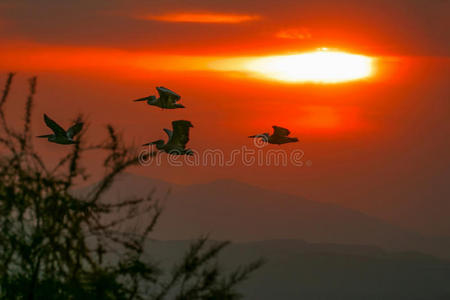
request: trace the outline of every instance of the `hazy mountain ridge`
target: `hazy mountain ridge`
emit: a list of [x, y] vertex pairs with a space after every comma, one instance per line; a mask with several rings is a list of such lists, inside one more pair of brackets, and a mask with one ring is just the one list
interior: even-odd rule
[[[226, 270], [248, 262], [260, 257], [266, 258], [267, 263], [250, 278], [241, 288], [247, 299], [263, 300], [276, 299], [389, 299], [395, 300], [404, 299], [448, 299], [450, 295], [450, 287], [447, 282], [450, 277], [450, 262], [441, 260], [429, 255], [413, 252], [394, 252], [386, 251], [374, 246], [309, 243], [299, 240], [272, 240], [254, 242], [234, 243], [229, 246], [220, 257], [220, 263]], [[162, 266], [169, 267], [182, 255], [191, 241], [151, 241], [148, 246], [150, 257], [158, 257]]]
[[157, 239], [148, 242], [145, 253], [152, 260], [156, 259], [162, 268], [167, 271], [178, 262], [188, 248], [192, 238], [197, 238], [200, 234], [210, 233], [211, 240], [238, 239], [242, 242], [235, 242], [225, 249], [219, 259], [220, 268], [229, 270], [259, 258], [265, 258], [267, 263], [239, 288], [248, 300], [284, 299], [289, 300], [300, 299], [317, 300], [334, 299], [401, 300], [450, 299], [450, 293], [450, 261], [417, 251], [431, 253], [449, 258], [444, 238], [423, 237], [418, 234], [401, 229], [364, 214], [335, 205], [316, 202], [259, 188], [231, 180], [220, 180], [204, 184], [181, 186], [130, 174], [122, 174], [105, 195], [104, 201], [113, 201], [119, 197], [146, 196], [151, 193], [164, 204], [165, 209], [152, 237]]
[[400, 228], [368, 215], [336, 205], [307, 200], [300, 197], [263, 189], [232, 180], [217, 180], [210, 183], [181, 186], [128, 173], [121, 176], [104, 196], [105, 201], [112, 201], [118, 198], [129, 198], [135, 196], [145, 196], [153, 192], [155, 198], [160, 199], [164, 207], [164, 211], [152, 237], [165, 240], [177, 240], [192, 239], [204, 234], [209, 234], [213, 239], [241, 241], [251, 241], [281, 239], [300, 239], [311, 242], [342, 244], [361, 244], [374, 245], [387, 249], [419, 251], [450, 258], [450, 239], [442, 238], [425, 237], [413, 232]]

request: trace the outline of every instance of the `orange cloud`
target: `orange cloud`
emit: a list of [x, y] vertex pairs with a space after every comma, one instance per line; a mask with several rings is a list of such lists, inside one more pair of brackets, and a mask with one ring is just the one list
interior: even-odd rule
[[259, 16], [253, 15], [231, 14], [209, 13], [171, 13], [173, 14], [151, 15], [146, 15], [138, 18], [149, 20], [153, 20], [167, 22], [172, 22], [195, 23], [222, 23], [233, 24], [256, 20], [261, 18]]
[[278, 38], [289, 39], [308, 39], [312, 38], [312, 34], [310, 33], [309, 29], [303, 27], [301, 28], [294, 28], [283, 30], [280, 31], [276, 33], [276, 37]]
[[49, 46], [36, 44], [23, 43], [14, 45], [6, 46], [0, 45], [0, 57], [5, 58], [0, 61], [0, 69], [27, 70], [45, 70], [49, 71], [72, 70], [76, 70], [117, 71], [122, 72], [126, 70], [134, 71], [138, 70], [181, 71], [191, 71], [208, 70], [208, 64], [216, 57], [200, 56], [166, 55], [148, 52], [142, 52], [124, 51], [113, 49], [103, 48], [81, 47]]

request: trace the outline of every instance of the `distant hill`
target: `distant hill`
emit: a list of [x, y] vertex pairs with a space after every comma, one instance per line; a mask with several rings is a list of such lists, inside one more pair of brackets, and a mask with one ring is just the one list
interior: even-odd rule
[[[315, 300], [342, 299], [349, 300], [353, 299], [378, 300], [450, 299], [450, 285], [448, 284], [450, 276], [450, 262], [437, 259], [431, 256], [413, 252], [404, 253], [398, 252], [388, 252], [376, 247], [352, 245], [322, 244], [313, 244], [298, 240], [273, 240], [256, 242], [236, 243], [226, 248], [220, 258], [220, 264], [227, 270], [260, 257], [267, 258], [267, 263], [250, 277], [241, 287], [246, 299], [255, 300], [270, 300], [274, 299], [293, 300], [302, 299]], [[158, 258], [162, 266], [168, 268], [180, 258], [189, 245], [189, 241], [152, 241], [148, 247], [150, 256]]]
[[[126, 173], [121, 175], [105, 195], [104, 201], [113, 201], [119, 198], [127, 199], [133, 196], [145, 196], [156, 189], [155, 198], [163, 199], [164, 211], [153, 236], [158, 239], [171, 240], [193, 239], [203, 234], [209, 234], [212, 238], [221, 240], [248, 241], [279, 239], [301, 239], [310, 242], [360, 244], [367, 244], [395, 250], [415, 250], [450, 258], [450, 239], [425, 237], [413, 232], [394, 226], [374, 217], [333, 204], [311, 201], [300, 197], [263, 189], [232, 180], [220, 180], [209, 183], [185, 186], [170, 184], [166, 182]], [[171, 192], [165, 200], [167, 191]]]

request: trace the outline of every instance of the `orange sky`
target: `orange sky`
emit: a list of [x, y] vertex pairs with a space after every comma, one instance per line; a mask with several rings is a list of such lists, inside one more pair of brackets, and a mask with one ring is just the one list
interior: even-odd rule
[[[180, 183], [202, 182], [216, 178], [231, 178], [296, 194], [318, 201], [334, 202], [361, 210], [399, 224], [427, 232], [450, 235], [450, 222], [445, 221], [450, 193], [447, 184], [450, 173], [449, 142], [449, 64], [448, 21], [444, 12], [449, 10], [449, 1], [324, 1], [261, 1], [193, 1], [188, 3], [180, 1], [82, 1], [63, 3], [53, 0], [16, 2], [7, 0], [0, 4], [0, 72], [18, 71], [13, 99], [23, 99], [21, 88], [32, 73], [39, 76], [37, 116], [45, 112], [63, 123], [82, 111], [90, 117], [92, 137], [102, 133], [100, 127], [109, 122], [121, 128], [127, 138], [137, 144], [165, 136], [162, 129], [176, 119], [190, 119], [194, 125], [190, 146], [195, 149], [217, 148], [230, 151], [243, 145], [252, 146], [246, 135], [268, 131], [275, 124], [288, 127], [301, 143], [282, 148], [290, 151], [299, 147], [305, 152], [305, 158], [313, 163], [311, 167], [271, 167], [181, 168], [161, 167], [156, 171], [152, 167], [137, 169], [136, 173]], [[211, 61], [236, 58], [299, 53], [316, 50], [319, 46], [378, 58], [374, 75], [362, 80], [336, 84], [291, 84], [258, 78], [237, 70], [223, 71], [210, 69]], [[154, 86], [164, 85], [181, 94], [186, 110], [165, 112], [134, 103], [129, 100], [155, 93]], [[47, 130], [38, 117], [34, 122], [36, 133]], [[45, 153], [57, 153], [53, 145], [40, 145]], [[20, 105], [16, 102], [9, 107], [18, 112]]]

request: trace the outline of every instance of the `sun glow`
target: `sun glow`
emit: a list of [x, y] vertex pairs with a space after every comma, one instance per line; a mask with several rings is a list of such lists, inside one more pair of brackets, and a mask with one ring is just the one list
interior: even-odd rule
[[372, 73], [372, 67], [373, 59], [367, 56], [351, 54], [340, 52], [328, 51], [325, 47], [315, 52], [294, 55], [278, 56], [272, 56], [268, 57], [251, 59], [243, 64], [243, 69], [251, 72], [259, 76], [271, 79], [289, 82], [305, 82], [328, 83], [335, 83], [349, 81], [369, 77]]

